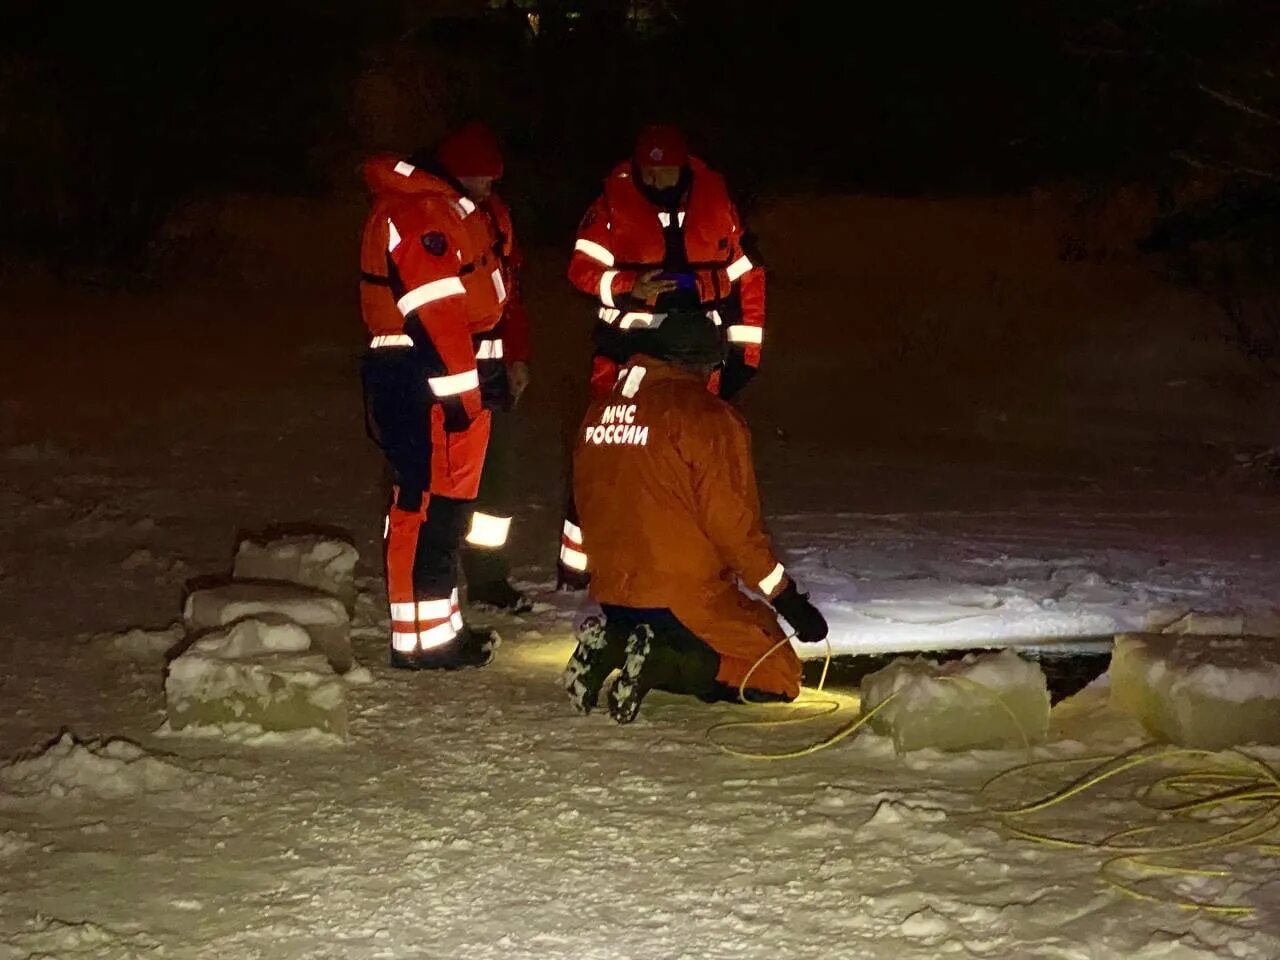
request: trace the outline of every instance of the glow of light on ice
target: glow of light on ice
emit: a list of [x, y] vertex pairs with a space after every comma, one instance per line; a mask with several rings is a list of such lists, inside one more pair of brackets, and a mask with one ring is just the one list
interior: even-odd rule
[[[1207, 519], [1198, 513], [1168, 514], [1142, 507], [1104, 513], [1066, 503], [1054, 510], [890, 513], [794, 514], [772, 519], [781, 560], [829, 621], [831, 643], [836, 654], [1020, 645], [1089, 646], [1120, 633], [1158, 630], [1192, 610], [1270, 610], [1275, 599], [1275, 568], [1230, 554], [1215, 555], [1213, 578], [1206, 575], [1204, 544], [1198, 539]], [[807, 658], [821, 655], [819, 649], [798, 651]]]
[[505, 646], [502, 651], [504, 660], [513, 661], [527, 667], [550, 667], [558, 670], [563, 668], [571, 656], [576, 645], [576, 639], [571, 635], [559, 635], [535, 640], [525, 640]]

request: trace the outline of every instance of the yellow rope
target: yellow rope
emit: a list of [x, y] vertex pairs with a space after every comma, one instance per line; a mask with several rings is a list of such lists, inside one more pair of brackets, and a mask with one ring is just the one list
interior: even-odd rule
[[[1046, 760], [1014, 767], [991, 778], [978, 792], [981, 799], [995, 784], [1015, 774], [1091, 762], [1093, 768], [1039, 800], [1010, 807], [987, 806], [1013, 836], [1056, 848], [1123, 853], [1106, 859], [1100, 866], [1100, 879], [1117, 891], [1141, 901], [1227, 916], [1247, 916], [1254, 910], [1246, 904], [1194, 899], [1168, 892], [1151, 892], [1136, 885], [1146, 879], [1193, 877], [1229, 881], [1237, 873], [1221, 867], [1195, 867], [1179, 863], [1153, 862], [1153, 858], [1245, 850], [1267, 858], [1280, 855], [1280, 846], [1265, 842], [1280, 830], [1280, 777], [1262, 761], [1236, 750], [1218, 753], [1207, 750], [1147, 745], [1127, 755]], [[1134, 796], [1137, 803], [1154, 814], [1154, 822], [1128, 827], [1097, 839], [1058, 836], [1022, 827], [1013, 820], [1039, 813], [1070, 801], [1124, 773], [1155, 764], [1182, 763], [1194, 759], [1206, 766], [1163, 776], [1141, 787]], [[1152, 796], [1163, 789], [1194, 798], [1174, 804], [1155, 804]], [[1216, 825], [1224, 827], [1207, 838], [1184, 840], [1187, 829], [1204, 830]], [[1237, 772], [1243, 767], [1253, 771], [1252, 776]], [[1139, 837], [1145, 838], [1141, 844], [1127, 843]], [[1130, 877], [1135, 873], [1145, 874], [1145, 878]]]
[[[739, 683], [738, 698], [741, 703], [758, 707], [769, 712], [792, 712], [790, 708], [796, 706], [820, 708], [816, 711], [797, 716], [793, 715], [781, 718], [764, 718], [719, 722], [710, 727], [705, 734], [706, 738], [723, 752], [741, 759], [756, 760], [779, 760], [805, 756], [827, 748], [852, 735], [874, 716], [874, 711], [838, 728], [823, 739], [802, 748], [777, 752], [750, 751], [732, 746], [716, 738], [716, 732], [748, 728], [774, 727], [806, 723], [837, 713], [843, 705], [837, 700], [811, 697], [805, 699], [803, 689], [800, 697], [790, 703], [776, 703], [754, 704], [746, 698], [750, 679], [765, 660], [791, 641], [791, 637], [784, 637], [758, 658]], [[826, 643], [825, 660], [816, 693], [824, 691], [832, 657], [829, 639]], [[877, 708], [885, 706], [888, 700]]]
[[[797, 758], [810, 755], [833, 746], [856, 733], [897, 697], [897, 692], [893, 692], [869, 711], [862, 711], [860, 715], [814, 743], [798, 748], [774, 752], [751, 751], [732, 746], [715, 736], [716, 732], [749, 728], [754, 729], [807, 723], [837, 713], [842, 707], [841, 701], [810, 697], [789, 703], [753, 704], [746, 695], [750, 679], [763, 662], [792, 640], [785, 636], [754, 662], [739, 684], [738, 695], [739, 703], [761, 707], [771, 712], [788, 711], [793, 706], [818, 707], [818, 711], [795, 716], [717, 722], [706, 731], [705, 737], [723, 752], [741, 759], [772, 761]], [[1010, 718], [1028, 753], [1031, 748], [1030, 739], [1015, 713], [995, 690], [967, 677], [937, 677], [942, 681], [966, 684], [983, 692], [993, 699]], [[824, 664], [816, 692], [823, 692], [832, 660], [831, 645], [827, 639]]]
[[[1237, 875], [1230, 869], [1153, 861], [1162, 858], [1242, 850], [1264, 857], [1280, 859], [1280, 775], [1263, 761], [1237, 750], [1221, 752], [1149, 744], [1125, 754], [1028, 761], [992, 776], [977, 792], [986, 814], [997, 816], [1010, 835], [1044, 846], [1069, 850], [1120, 854], [1103, 860], [1099, 868], [1100, 879], [1117, 892], [1140, 901], [1225, 916], [1247, 916], [1254, 911], [1248, 904], [1194, 899], [1168, 891], [1153, 892], [1139, 885], [1153, 880], [1187, 878], [1228, 881]], [[1152, 765], [1197, 761], [1198, 768], [1163, 775], [1137, 789], [1134, 801], [1153, 816], [1153, 822], [1127, 827], [1096, 839], [1048, 834], [1016, 822], [1070, 802], [1120, 776]], [[790, 704], [755, 704], [773, 714], [795, 705], [817, 707], [819, 712], [716, 723], [705, 732], [708, 740], [725, 753], [741, 759], [770, 761], [804, 757], [828, 748], [855, 734], [896, 698], [896, 692], [815, 742], [798, 748], [772, 752], [752, 751], [734, 747], [715, 737], [721, 731], [803, 724], [837, 713], [843, 705], [837, 700], [805, 697]], [[1026, 784], [1034, 772], [1077, 767], [1088, 764], [1090, 768], [1041, 798], [1008, 806], [986, 805], [985, 798], [996, 784], [1019, 775]], [[996, 690], [965, 677], [938, 677], [942, 681], [963, 684], [983, 691], [1007, 713], [1028, 754], [1031, 742], [1017, 716]], [[750, 679], [762, 662], [791, 640], [784, 637], [756, 661], [738, 686], [739, 701], [749, 705], [746, 693]], [[1223, 827], [1204, 839], [1183, 840], [1188, 829], [1205, 830], [1215, 826]], [[831, 663], [830, 642], [816, 693], [823, 692]], [[1159, 802], [1159, 795], [1176, 797], [1178, 802]]]

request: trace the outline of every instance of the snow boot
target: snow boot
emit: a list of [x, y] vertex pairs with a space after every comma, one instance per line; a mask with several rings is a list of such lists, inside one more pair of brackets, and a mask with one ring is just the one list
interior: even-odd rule
[[588, 589], [590, 582], [590, 576], [588, 572], [576, 570], [558, 562], [557, 567], [556, 592], [581, 592]]
[[465, 627], [459, 634], [457, 647], [455, 651], [455, 666], [445, 669], [455, 669], [486, 666], [495, 659], [497, 647], [502, 643], [499, 634], [493, 630], [482, 630], [472, 627]]
[[467, 585], [467, 598], [471, 604], [496, 610], [516, 614], [529, 613], [533, 605], [530, 599], [504, 579], [495, 579]]
[[704, 698], [715, 690], [720, 663], [719, 655], [708, 645], [672, 617], [668, 620], [658, 619], [635, 627], [627, 643], [622, 671], [609, 696], [611, 714], [618, 723], [629, 723], [634, 719], [644, 698], [650, 690], [660, 690], [676, 694]]
[[390, 665], [394, 668], [420, 670], [454, 670], [487, 666], [494, 658], [501, 639], [495, 631], [481, 630], [467, 627], [462, 630], [453, 642], [441, 648], [409, 654], [391, 650]]
[[628, 724], [634, 720], [651, 685], [646, 683], [645, 668], [653, 652], [654, 632], [646, 623], [635, 628], [627, 640], [624, 651], [624, 659], [619, 676], [614, 682], [608, 694], [609, 713], [618, 724]]
[[585, 620], [577, 632], [578, 643], [563, 673], [563, 684], [576, 711], [587, 715], [597, 705], [601, 688], [609, 675], [622, 666], [626, 653], [626, 636], [616, 629], [611, 630], [599, 616], [593, 616]]

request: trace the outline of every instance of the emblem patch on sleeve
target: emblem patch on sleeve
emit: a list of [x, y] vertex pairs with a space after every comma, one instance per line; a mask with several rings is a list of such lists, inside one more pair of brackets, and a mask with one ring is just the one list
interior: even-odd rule
[[435, 256], [441, 256], [445, 254], [448, 248], [448, 244], [447, 239], [443, 233], [438, 231], [431, 231], [423, 235], [421, 239], [424, 249], [429, 253]]

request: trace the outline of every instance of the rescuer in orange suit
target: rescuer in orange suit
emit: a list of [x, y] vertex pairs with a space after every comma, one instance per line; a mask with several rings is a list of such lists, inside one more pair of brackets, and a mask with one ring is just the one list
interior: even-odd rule
[[457, 185], [394, 156], [378, 156], [365, 163], [364, 172], [374, 203], [362, 237], [361, 296], [363, 318], [371, 338], [362, 366], [368, 428], [392, 467], [394, 483], [385, 534], [387, 586], [391, 620], [391, 664], [396, 667], [453, 669], [490, 663], [498, 640], [495, 634], [463, 627], [457, 587], [457, 552], [472, 515], [486, 454], [491, 414], [483, 401], [480, 365], [493, 355], [489, 343], [502, 316], [510, 283], [492, 222]]
[[501, 264], [506, 296], [499, 324], [477, 341], [477, 362], [484, 406], [492, 412], [491, 433], [477, 498], [461, 553], [462, 568], [466, 577], [466, 597], [470, 604], [523, 613], [532, 603], [510, 583], [510, 569], [504, 551], [513, 515], [514, 410], [529, 383], [530, 327], [520, 285], [522, 254], [516, 242], [509, 209], [494, 188], [505, 168], [499, 144], [487, 125], [471, 121], [446, 137], [433, 156], [411, 158], [414, 164], [449, 181], [478, 206], [477, 215], [487, 217], [496, 236], [495, 254]]
[[[605, 180], [602, 195], [590, 206], [580, 225], [567, 275], [576, 288], [594, 298], [596, 318], [590, 395], [595, 399], [612, 389], [619, 367], [633, 352], [634, 333], [652, 324], [661, 310], [661, 300], [670, 295], [689, 298], [707, 310], [727, 347], [725, 362], [708, 377], [710, 390], [729, 400], [752, 378], [760, 362], [765, 314], [765, 274], [757, 255], [747, 252], [750, 245], [722, 176], [689, 152], [683, 135], [672, 126], [652, 125], [639, 132], [632, 157], [615, 168]], [[576, 515], [570, 498], [558, 566], [558, 583], [562, 588], [581, 589], [589, 579], [589, 558], [575, 539]]]
[[674, 310], [638, 338], [637, 351], [622, 368], [611, 391], [592, 402], [578, 435], [574, 457], [574, 492], [581, 520], [580, 538], [592, 561], [591, 595], [603, 608], [605, 621], [593, 618], [584, 623], [564, 678], [574, 707], [586, 713], [596, 705], [604, 682], [615, 669], [621, 672], [609, 691], [609, 712], [620, 724], [633, 720], [647, 691], [656, 688], [712, 700], [733, 697], [757, 660], [764, 659], [750, 676], [749, 693], [757, 699], [793, 699], [800, 689], [800, 661], [787, 643], [765, 656], [784, 636], [774, 612], [786, 619], [801, 642], [820, 642], [828, 633], [824, 617], [798, 589], [773, 551], [761, 517], [747, 425], [731, 405], [706, 390], [707, 376], [723, 358], [719, 333], [702, 310]]

